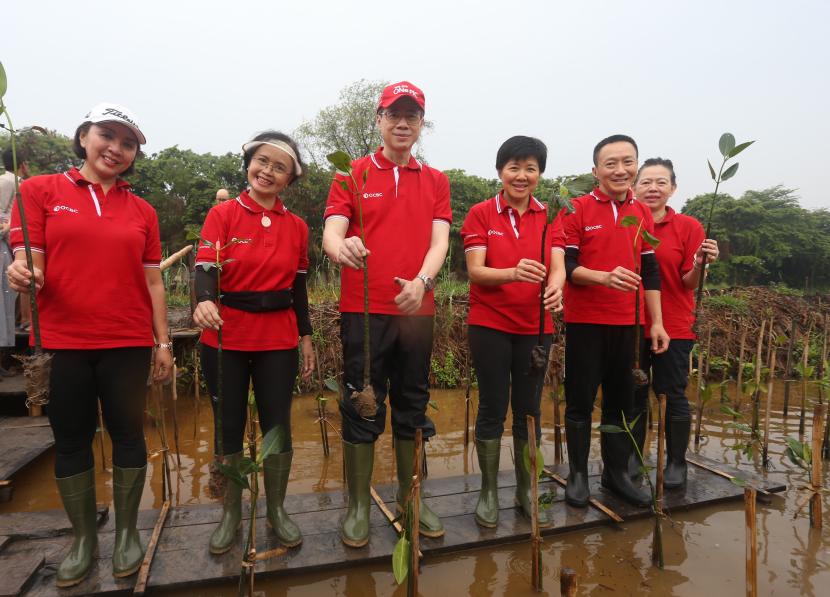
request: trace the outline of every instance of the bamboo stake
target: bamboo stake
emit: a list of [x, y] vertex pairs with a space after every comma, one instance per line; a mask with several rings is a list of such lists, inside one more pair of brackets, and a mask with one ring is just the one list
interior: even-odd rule
[[711, 356], [712, 326], [710, 325], [707, 330], [706, 352], [705, 355], [705, 368], [704, 377], [709, 379]]
[[[166, 433], [165, 417], [162, 399], [162, 388], [160, 384], [152, 383], [152, 391], [154, 398], [158, 415], [157, 425], [162, 447], [161, 452], [163, 460], [163, 479], [166, 484], [167, 491], [172, 493], [172, 486], [170, 473], [169, 450]], [[169, 499], [170, 493], [165, 493]]]
[[825, 405], [821, 404], [817, 404], [814, 408], [812, 438], [812, 472], [811, 476], [813, 493], [810, 499], [809, 507], [810, 517], [810, 526], [815, 529], [822, 529], [823, 524], [822, 507], [822, 499], [821, 490], [823, 486], [822, 473], [822, 459], [820, 456], [823, 436]]
[[703, 410], [702, 395], [703, 388], [705, 383], [703, 375], [703, 351], [702, 346], [698, 342], [698, 354], [697, 359], [698, 381], [696, 391], [696, 412], [695, 435], [695, 446], [699, 446], [701, 439], [702, 415]]
[[[823, 378], [825, 374], [825, 364], [827, 363], [828, 355], [828, 313], [825, 313], [823, 320], [823, 329], [824, 333], [823, 342], [822, 354], [820, 366], [819, 379]], [[830, 425], [825, 425], [824, 436], [822, 448], [822, 459], [830, 459]], [[823, 404], [823, 390], [821, 386], [819, 386], [819, 402]]]
[[792, 368], [792, 356], [797, 330], [797, 324], [794, 316], [791, 321], [791, 327], [786, 356], [785, 371], [783, 415], [786, 418], [788, 414], [790, 393], [790, 382], [793, 373]]
[[[687, 454], [686, 459], [688, 463], [713, 473], [729, 480], [735, 480], [739, 478], [727, 472], [721, 470], [705, 462], [698, 460], [694, 454]], [[770, 499], [772, 498], [772, 494], [768, 491], [761, 488], [755, 487], [755, 490], [759, 493]]]
[[144, 595], [145, 592], [150, 570], [162, 529], [165, 523], [170, 506], [170, 500], [165, 500], [162, 505], [162, 509], [156, 522], [140, 568], [135, 586], [133, 590], [133, 595]]
[[420, 509], [420, 486], [422, 470], [421, 462], [423, 451], [423, 430], [419, 427], [416, 431], [413, 463], [412, 480], [410, 491], [411, 509], [412, 515], [410, 545], [410, 567], [408, 577], [407, 593], [408, 597], [414, 597], [418, 596], [419, 557], [420, 551], [419, 547]]
[[466, 365], [467, 379], [465, 395], [464, 435], [464, 443], [465, 453], [469, 445], [470, 438], [469, 434], [470, 420], [470, 398], [472, 382], [471, 377], [471, 368], [469, 362], [469, 352], [465, 358]]
[[774, 347], [775, 339], [773, 329], [773, 321], [771, 318], [770, 323], [770, 336], [769, 340], [770, 346], [768, 366], [769, 372], [764, 418], [764, 432], [763, 437], [762, 460], [764, 467], [768, 467], [771, 464], [768, 456], [769, 440], [769, 431], [770, 415], [775, 373], [775, 362], [776, 352]]
[[[327, 414], [326, 409], [325, 402], [318, 400], [318, 416], [323, 447], [324, 456], [327, 457], [330, 455], [330, 451], [328, 435], [328, 431], [326, 425], [326, 418]], [[315, 357], [320, 388], [321, 396], [324, 387], [324, 383], [322, 375], [321, 363], [316, 352], [316, 346], [315, 348]]]
[[755, 386], [752, 397], [752, 408], [753, 412], [752, 419], [752, 432], [757, 438], [759, 427], [759, 403], [760, 391], [761, 375], [763, 363], [762, 356], [766, 323], [764, 318], [761, 323], [761, 327], [759, 333], [756, 352], [754, 378]]
[[[250, 513], [248, 534], [241, 564], [241, 571], [239, 583], [239, 594], [243, 595], [247, 584], [248, 597], [253, 597], [254, 593], [255, 573], [255, 565], [257, 560], [256, 543], [256, 513], [259, 490], [258, 484], [259, 472], [255, 470], [249, 475], [250, 497]], [[257, 462], [256, 428], [258, 424], [258, 418], [255, 405], [248, 403], [247, 437], [249, 456], [253, 462]]]
[[181, 460], [179, 444], [179, 435], [177, 417], [177, 366], [174, 359], [172, 374], [171, 387], [173, 407], [174, 442], [177, 464], [177, 473], [180, 477], [181, 464]]
[[735, 410], [740, 411], [742, 401], [743, 385], [743, 369], [744, 361], [743, 361], [747, 335], [748, 331], [746, 326], [739, 322], [741, 329], [741, 333], [737, 361], [738, 365], [736, 379], [736, 401]]
[[200, 367], [197, 357], [198, 352], [196, 348], [193, 349], [193, 361], [194, 389], [195, 411], [193, 435], [193, 440], [196, 440], [198, 428], [198, 423], [200, 419], [200, 404], [201, 400], [200, 393], [200, 383], [201, 383], [199, 371]]
[[100, 443], [101, 461], [102, 471], [106, 471], [105, 453], [104, 440], [104, 423], [102, 413], [102, 408], [101, 404], [100, 399], [96, 401], [98, 415], [99, 435]]
[[[807, 376], [803, 374], [801, 376], [801, 409], [799, 423], [799, 435], [803, 436], [805, 432], [806, 397], [807, 391]], [[812, 322], [811, 320], [804, 337], [804, 342], [802, 360], [802, 373], [807, 373], [806, 372], [808, 366], [809, 352], [809, 346], [810, 336], [812, 329]]]
[[184, 247], [178, 251], [174, 253], [160, 263], [160, 271], [164, 271], [189, 254], [193, 249], [193, 245], [189, 244]]
[[666, 401], [666, 394], [660, 394], [658, 397], [658, 407], [659, 411], [658, 426], [658, 439], [657, 462], [656, 479], [657, 485], [656, 489], [657, 499], [658, 514], [662, 515], [663, 486], [665, 455]]
[[[538, 492], [538, 468], [535, 418], [531, 415], [527, 415], [526, 420], [528, 436], [528, 447], [530, 463], [531, 493], [531, 539], [532, 561], [532, 587], [538, 592], [543, 591], [541, 555], [541, 537], [538, 519], [539, 515]], [[523, 465], [523, 454], [516, 454], [515, 458]]]
[[722, 377], [720, 402], [724, 403], [728, 402], [726, 393], [727, 383], [729, 378], [730, 364], [730, 348], [733, 331], [733, 326], [730, 318], [728, 326], [725, 344], [726, 345], [724, 361], [724, 367]]
[[560, 572], [560, 593], [562, 597], [577, 597], [578, 581], [575, 570], [569, 568], [562, 568]]
[[[399, 535], [401, 535], [404, 531], [403, 527], [398, 519], [386, 505], [376, 491], [374, 487], [370, 486], [370, 492], [372, 499]], [[422, 551], [418, 553], [419, 558], [423, 557]]]
[[756, 520], [756, 490], [750, 486], [744, 489], [745, 507], [746, 543], [746, 593], [747, 597], [757, 597], [757, 543]]
[[554, 412], [553, 416], [554, 422], [554, 460], [557, 465], [563, 462], [562, 437], [562, 428], [560, 407], [559, 390], [560, 382], [558, 376], [558, 372], [555, 372], [553, 382], [554, 385], [552, 390], [553, 396]]

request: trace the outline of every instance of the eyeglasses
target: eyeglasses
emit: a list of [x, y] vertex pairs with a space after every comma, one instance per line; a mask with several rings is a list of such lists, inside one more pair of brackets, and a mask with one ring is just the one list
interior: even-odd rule
[[286, 175], [291, 173], [291, 169], [281, 163], [272, 162], [262, 156], [258, 156], [253, 159], [263, 170], [271, 169], [275, 174]]
[[396, 124], [402, 119], [404, 119], [408, 125], [412, 126], [417, 124], [422, 120], [422, 116], [421, 112], [412, 110], [410, 111], [384, 110], [383, 115], [389, 122]]

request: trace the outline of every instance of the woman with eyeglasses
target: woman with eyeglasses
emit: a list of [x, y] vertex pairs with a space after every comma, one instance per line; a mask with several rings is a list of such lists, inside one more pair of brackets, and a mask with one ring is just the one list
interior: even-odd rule
[[[201, 361], [207, 385], [213, 398], [214, 417], [217, 421], [218, 329], [222, 330], [223, 401], [221, 439], [216, 429], [215, 452], [234, 468], [243, 456], [243, 435], [246, 421], [249, 384], [253, 387], [262, 434], [282, 425], [286, 439], [281, 451], [266, 458], [263, 463], [267, 505], [267, 520], [281, 544], [291, 548], [303, 542], [301, 532], [282, 507], [293, 456], [290, 429], [291, 397], [299, 366], [298, 343], [304, 379], [310, 378], [314, 365], [306, 283], [308, 260], [308, 228], [305, 222], [286, 208], [279, 194], [303, 175], [304, 167], [297, 145], [288, 135], [267, 130], [243, 145], [243, 164], [249, 186], [238, 197], [211, 207], [204, 224], [196, 260], [196, 285], [198, 305], [192, 318], [201, 329]], [[241, 522], [241, 487], [233, 482], [225, 482], [222, 519], [210, 537], [209, 550], [218, 555], [232, 548]], [[215, 266], [217, 248], [222, 266], [220, 279]]]
[[[649, 207], [655, 223], [655, 236], [661, 241], [655, 252], [660, 271], [663, 325], [671, 339], [667, 351], [653, 355], [649, 349], [650, 339], [646, 338], [641, 349], [641, 365], [644, 371], [651, 369], [651, 386], [656, 394], [665, 394], [667, 398], [666, 419], [666, 463], [664, 475], [664, 487], [668, 489], [685, 488], [687, 476], [686, 451], [690, 433], [691, 416], [685, 392], [688, 379], [688, 359], [696, 338], [692, 328], [694, 321], [694, 292], [706, 267], [718, 258], [718, 246], [714, 239], [706, 239], [702, 225], [692, 217], [676, 213], [667, 203], [676, 190], [676, 177], [671, 160], [659, 158], [646, 159], [639, 171], [634, 186], [637, 199]], [[635, 414], [641, 414], [633, 431], [641, 450], [645, 441], [645, 422], [649, 387], [639, 388], [635, 396]], [[639, 463], [633, 455], [629, 462], [629, 475], [636, 480], [641, 476]], [[646, 320], [645, 331], [649, 335], [650, 325]]]

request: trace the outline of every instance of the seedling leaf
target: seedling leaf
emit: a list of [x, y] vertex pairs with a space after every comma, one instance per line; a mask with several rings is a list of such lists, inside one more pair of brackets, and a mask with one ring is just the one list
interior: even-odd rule
[[734, 176], [738, 169], [740, 163], [735, 163], [732, 165], [723, 172], [721, 179], [722, 182], [727, 180]]
[[626, 227], [639, 226], [640, 222], [639, 218], [633, 215], [628, 215], [623, 218], [621, 222], [621, 226]]
[[740, 487], [744, 487], [747, 485], [747, 481], [744, 479], [736, 477], [731, 477], [729, 480], [735, 485]]
[[660, 244], [660, 240], [655, 237], [645, 229], [641, 231], [643, 238], [647, 241], [652, 248], [656, 249]]
[[603, 424], [598, 427], [598, 431], [605, 433], [623, 433], [626, 431], [617, 425], [609, 424]]
[[749, 141], [738, 145], [732, 149], [728, 157], [732, 158], [736, 156], [744, 150], [755, 142], [754, 139], [753, 141]]
[[339, 393], [340, 389], [339, 385], [335, 378], [329, 377], [324, 380], [324, 384], [326, 388], [330, 391]]
[[[543, 455], [540, 448], [537, 445], [537, 454], [536, 458], [537, 470], [537, 480], [541, 479], [544, 467], [544, 462]], [[528, 473], [532, 473], [531, 463], [529, 453], [529, 443], [524, 445], [522, 457], [524, 466]]]
[[348, 154], [342, 150], [338, 150], [327, 155], [327, 159], [339, 172], [348, 173], [351, 171], [351, 160]]
[[710, 161], [708, 159], [707, 162], [712, 180], [717, 180], [717, 176], [715, 171]]
[[409, 572], [410, 553], [411, 546], [409, 541], [403, 536], [401, 536], [395, 546], [392, 556], [393, 572], [396, 581], [400, 586], [407, 577]]
[[4, 96], [7, 90], [7, 78], [5, 70], [1, 61], [0, 64], [0, 99]]
[[735, 137], [730, 133], [724, 133], [719, 140], [719, 148], [721, 153], [724, 158], [728, 158], [736, 145]]
[[279, 453], [283, 450], [285, 442], [285, 428], [281, 425], [277, 425], [268, 431], [265, 435], [262, 442], [262, 449], [258, 460], [261, 462], [270, 455]]
[[228, 478], [232, 482], [245, 489], [251, 490], [247, 477], [243, 476], [236, 468], [220, 462], [217, 465], [218, 470]]

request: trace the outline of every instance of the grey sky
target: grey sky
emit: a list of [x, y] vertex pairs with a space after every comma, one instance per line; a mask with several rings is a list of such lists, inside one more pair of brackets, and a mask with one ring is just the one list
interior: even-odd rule
[[121, 102], [137, 112], [151, 152], [176, 144], [200, 152], [236, 151], [252, 133], [269, 127], [290, 131], [336, 100], [339, 89], [358, 79], [410, 80], [423, 88], [434, 129], [425, 139], [424, 152], [431, 164], [493, 178], [496, 149], [513, 134], [534, 134], [549, 144], [548, 176], [589, 171], [593, 144], [606, 135], [621, 132], [635, 136], [643, 158], [659, 155], [674, 159], [680, 183], [674, 206], [691, 196], [712, 190], [705, 159], [717, 160], [717, 138], [727, 129], [741, 141], [755, 138], [759, 142], [740, 156], [740, 172], [722, 188], [733, 195], [778, 184], [799, 189], [803, 207], [830, 207], [821, 162], [830, 136], [830, 42], [826, 33], [830, 3], [823, 1], [576, 1], [454, 1], [398, 3], [305, 0], [301, 2], [183, 1], [104, 2], [31, 0], [4, 3], [0, 55], [10, 80], [6, 101], [18, 126], [40, 124], [71, 135], [84, 113], [99, 100]]

